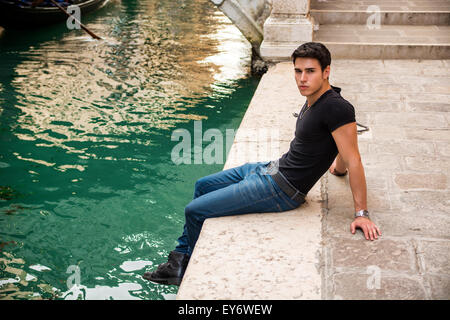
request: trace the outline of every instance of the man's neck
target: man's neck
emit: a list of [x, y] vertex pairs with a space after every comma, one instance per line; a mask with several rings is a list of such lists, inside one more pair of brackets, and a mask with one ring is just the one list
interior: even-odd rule
[[321, 88], [316, 91], [316, 92], [309, 96], [307, 96], [308, 106], [309, 107], [315, 103], [324, 93], [330, 89], [331, 89], [331, 87], [328, 81], [325, 81]]

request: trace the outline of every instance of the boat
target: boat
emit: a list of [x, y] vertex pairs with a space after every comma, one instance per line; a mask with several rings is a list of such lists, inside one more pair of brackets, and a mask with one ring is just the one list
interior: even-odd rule
[[[31, 6], [32, 1], [16, 0], [0, 0], [0, 26], [6, 29], [10, 28], [19, 29], [33, 28], [63, 22], [67, 20], [68, 18], [66, 14], [56, 6], [49, 6], [44, 4], [34, 7]], [[66, 0], [66, 2], [58, 2], [64, 8], [66, 8], [70, 5], [77, 5], [80, 9], [81, 15], [98, 9], [104, 5], [109, 0]]]

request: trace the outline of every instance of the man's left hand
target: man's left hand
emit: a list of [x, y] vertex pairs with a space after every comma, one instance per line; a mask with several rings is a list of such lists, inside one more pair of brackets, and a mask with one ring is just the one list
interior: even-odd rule
[[364, 217], [358, 217], [352, 222], [351, 226], [351, 230], [352, 234], [355, 234], [357, 228], [360, 228], [364, 233], [366, 239], [369, 240], [369, 238], [373, 241], [374, 239], [378, 239], [378, 235], [382, 236], [381, 235], [381, 232], [379, 228], [375, 225], [375, 223], [368, 218]]

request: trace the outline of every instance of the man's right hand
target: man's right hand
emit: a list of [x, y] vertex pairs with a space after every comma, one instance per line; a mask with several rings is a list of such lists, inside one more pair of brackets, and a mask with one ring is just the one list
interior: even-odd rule
[[369, 240], [369, 238], [373, 241], [374, 239], [378, 239], [378, 235], [382, 236], [381, 235], [381, 232], [379, 228], [375, 225], [375, 223], [368, 218], [366, 217], [359, 217], [355, 218], [351, 225], [351, 230], [352, 234], [355, 234], [357, 228], [361, 229], [364, 233], [366, 239]]

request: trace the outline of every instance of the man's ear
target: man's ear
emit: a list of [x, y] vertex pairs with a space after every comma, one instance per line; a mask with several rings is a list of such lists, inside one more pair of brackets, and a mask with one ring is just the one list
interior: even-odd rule
[[323, 79], [329, 79], [330, 71], [330, 65], [329, 65], [324, 69], [323, 74]]

